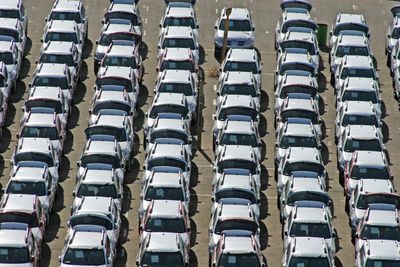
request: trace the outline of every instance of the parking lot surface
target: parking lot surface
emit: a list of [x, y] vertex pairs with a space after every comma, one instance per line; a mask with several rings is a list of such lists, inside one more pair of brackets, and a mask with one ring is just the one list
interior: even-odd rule
[[[274, 178], [274, 145], [275, 133], [273, 123], [273, 77], [276, 64], [276, 54], [274, 48], [274, 32], [276, 23], [281, 13], [278, 0], [199, 0], [195, 7], [200, 26], [200, 60], [201, 74], [203, 78], [200, 96], [203, 104], [201, 130], [197, 131], [198, 148], [192, 164], [195, 182], [191, 190], [191, 203], [190, 212], [192, 223], [193, 242], [190, 255], [190, 266], [207, 266], [208, 258], [208, 229], [211, 201], [212, 162], [214, 158], [212, 147], [212, 115], [215, 111], [216, 87], [219, 63], [214, 57], [214, 23], [223, 7], [246, 7], [251, 11], [256, 28], [255, 33], [255, 46], [261, 55], [263, 64], [262, 83], [262, 116], [260, 132], [266, 151], [262, 169], [261, 234], [261, 247], [269, 266], [280, 266], [283, 252], [277, 200], [276, 182]], [[84, 49], [84, 80], [79, 83], [77, 92], [69, 121], [65, 151], [62, 163], [58, 196], [56, 201], [55, 212], [51, 215], [42, 250], [41, 266], [56, 266], [64, 244], [71, 204], [73, 199], [72, 192], [75, 187], [76, 162], [79, 158], [85, 142], [85, 136], [83, 130], [87, 127], [89, 106], [95, 80], [93, 68], [93, 56], [101, 26], [101, 20], [109, 5], [109, 0], [83, 0], [89, 18], [89, 31], [88, 40]], [[142, 54], [144, 61], [145, 71], [139, 104], [140, 110], [135, 122], [136, 131], [136, 145], [135, 162], [133, 170], [127, 173], [123, 206], [122, 245], [118, 250], [118, 258], [116, 266], [134, 266], [139, 243], [137, 213], [141, 188], [142, 167], [144, 160], [142, 125], [145, 113], [153, 98], [158, 35], [158, 25], [165, 8], [164, 0], [139, 0], [139, 7], [144, 25]], [[370, 28], [371, 36], [371, 48], [377, 61], [377, 68], [380, 78], [382, 99], [384, 103], [385, 116], [383, 118], [386, 143], [389, 153], [395, 188], [400, 174], [400, 165], [397, 160], [400, 155], [400, 116], [398, 103], [393, 97], [392, 81], [384, 52], [384, 40], [388, 26], [393, 18], [389, 8], [395, 5], [393, 1], [376, 0], [350, 1], [341, 0], [333, 1], [324, 0], [320, 1], [314, 0], [311, 15], [316, 22], [328, 24], [330, 28], [338, 12], [359, 13], [364, 15]], [[335, 216], [333, 223], [338, 233], [340, 248], [336, 255], [336, 266], [352, 266], [354, 262], [354, 247], [351, 240], [348, 216], [345, 212], [343, 190], [338, 178], [334, 126], [336, 112], [333, 91], [330, 80], [328, 53], [324, 50], [321, 55], [323, 69], [319, 77], [319, 87], [323, 101], [322, 118], [326, 127], [326, 136], [323, 140], [323, 156], [329, 176], [329, 193], [333, 199], [335, 207]], [[21, 107], [26, 99], [36, 60], [39, 56], [40, 40], [45, 23], [44, 19], [50, 10], [54, 0], [24, 0], [29, 18], [28, 44], [29, 52], [23, 63], [21, 79], [17, 84], [17, 91], [12, 96], [6, 126], [0, 146], [0, 168], [2, 172], [1, 185], [5, 185], [9, 179], [10, 159], [16, 143], [16, 135], [21, 117]]]

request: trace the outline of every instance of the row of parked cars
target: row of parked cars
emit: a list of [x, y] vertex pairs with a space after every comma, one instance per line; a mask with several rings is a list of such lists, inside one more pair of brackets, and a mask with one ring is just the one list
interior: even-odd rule
[[[373, 54], [369, 46], [369, 29], [363, 15], [340, 13], [336, 18], [335, 23], [332, 28], [330, 43], [330, 56], [331, 82], [335, 89], [336, 99], [335, 141], [336, 139], [339, 176], [339, 181], [344, 185], [345, 205], [346, 210], [349, 214], [349, 223], [351, 227], [352, 240], [355, 244], [355, 267], [397, 265], [400, 263], [399, 251], [400, 232], [398, 211], [400, 198], [395, 192], [392, 182], [394, 178], [391, 172], [387, 149], [384, 145], [385, 133], [381, 119], [384, 115], [382, 101], [380, 97], [379, 77], [376, 73]], [[387, 48], [397, 46], [392, 42], [387, 42], [391, 44]]]
[[281, 266], [334, 266], [334, 260], [337, 247], [337, 234], [332, 222], [334, 211], [333, 201], [327, 192], [329, 187], [328, 182], [328, 177], [321, 152], [323, 146], [321, 141], [325, 134], [323, 121], [320, 117], [320, 104], [322, 100], [319, 94], [318, 76], [320, 67], [320, 61], [319, 48], [317, 40], [317, 25], [312, 19], [310, 13], [312, 6], [309, 2], [301, 1], [286, 0], [280, 3], [282, 14], [280, 19], [277, 23], [275, 35], [275, 45], [277, 52], [277, 62], [274, 85], [276, 138], [275, 145], [275, 176], [277, 180], [278, 198], [278, 206], [281, 212], [282, 233], [284, 254]]

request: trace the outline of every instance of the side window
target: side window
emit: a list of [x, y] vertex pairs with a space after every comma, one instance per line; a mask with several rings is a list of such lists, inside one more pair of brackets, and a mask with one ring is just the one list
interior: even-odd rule
[[53, 182], [52, 179], [53, 179], [50, 173], [48, 175], [47, 190], [52, 190], [52, 186]]
[[21, 4], [20, 11], [20, 20], [24, 21], [22, 20], [24, 20], [25, 12], [25, 8], [23, 4]]

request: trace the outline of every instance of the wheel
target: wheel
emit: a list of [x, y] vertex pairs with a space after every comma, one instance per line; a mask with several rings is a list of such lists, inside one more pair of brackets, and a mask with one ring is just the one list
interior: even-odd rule
[[346, 198], [345, 201], [345, 209], [346, 213], [349, 213], [349, 204]]
[[333, 72], [331, 72], [330, 82], [333, 87], [335, 84], [335, 77]]

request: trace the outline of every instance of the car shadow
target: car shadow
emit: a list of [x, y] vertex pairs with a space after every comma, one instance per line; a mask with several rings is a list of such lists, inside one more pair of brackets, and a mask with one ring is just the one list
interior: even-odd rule
[[24, 49], [24, 57], [30, 54], [33, 43], [30, 37], [27, 37]]
[[75, 106], [71, 106], [70, 109], [70, 114], [68, 118], [67, 128], [70, 129], [74, 129], [77, 125], [78, 127], [78, 123], [80, 115], [80, 110]]
[[64, 155], [63, 155], [60, 167], [59, 168], [59, 182], [63, 182], [64, 181], [68, 178], [70, 167], [70, 160]]
[[89, 39], [88, 38], [85, 42], [85, 45], [82, 52], [82, 59], [86, 59], [89, 58], [90, 55], [92, 51], [93, 47], [93, 42]]
[[57, 188], [56, 197], [55, 197], [53, 205], [53, 211], [55, 212], [59, 212], [65, 207], [64, 204], [64, 191], [61, 185], [59, 184], [58, 183]]
[[383, 142], [386, 143], [389, 141], [389, 134], [390, 130], [388, 125], [383, 121], [382, 122], [382, 128]]
[[198, 234], [197, 231], [197, 226], [195, 222], [195, 221], [190, 218], [191, 233], [190, 238], [190, 247], [191, 247], [195, 246], [196, 242], [196, 235]]
[[10, 97], [10, 103], [17, 103], [22, 100], [23, 97], [27, 88], [26, 84], [23, 81], [19, 80], [18, 82], [17, 80], [16, 88], [15, 92], [12, 93]]
[[261, 165], [261, 173], [260, 178], [261, 186], [261, 190], [264, 190], [268, 188], [269, 182], [269, 173], [266, 167], [262, 164]]
[[135, 158], [133, 158], [132, 161], [131, 165], [131, 169], [130, 172], [126, 172], [125, 174], [124, 183], [125, 185], [132, 184], [135, 180], [139, 180], [138, 176], [140, 165], [139, 161]]
[[325, 103], [324, 99], [320, 96], [318, 100], [318, 107], [320, 115], [321, 115], [325, 114], [326, 110], [325, 112]]
[[198, 260], [196, 255], [194, 251], [191, 249], [189, 253], [189, 266], [192, 267], [198, 267]]
[[201, 44], [199, 47], [199, 59], [198, 64], [201, 65], [205, 62], [205, 50], [203, 46]]
[[260, 192], [260, 218], [261, 220], [265, 219], [269, 215], [268, 210], [269, 205], [268, 204], [268, 199], [264, 193], [262, 192]]
[[192, 188], [188, 191], [190, 191], [190, 196], [189, 211], [189, 215], [190, 217], [195, 216], [195, 215], [197, 212], [198, 201], [198, 197], [196, 191]]
[[134, 131], [136, 132], [140, 131], [143, 127], [143, 124], [145, 119], [145, 115], [142, 109], [138, 108], [136, 112], [136, 116], [134, 118]]
[[125, 267], [126, 265], [127, 258], [127, 254], [126, 249], [122, 246], [117, 246], [116, 252], [115, 263], [114, 267]]
[[147, 59], [148, 50], [148, 46], [142, 39], [141, 45], [140, 43], [139, 53], [142, 58], [143, 62], [146, 58]]
[[121, 227], [118, 239], [118, 243], [121, 245], [127, 242], [128, 241], [129, 227], [129, 222], [127, 218], [123, 215], [121, 215]]
[[261, 221], [259, 224], [260, 230], [260, 249], [263, 250], [267, 248], [268, 246], [268, 240], [269, 236], [268, 234], [268, 230], [265, 224]]
[[137, 102], [137, 107], [140, 108], [144, 106], [146, 104], [149, 93], [148, 89], [145, 84], [141, 84], [140, 87], [140, 91]]
[[87, 61], [82, 61], [81, 69], [79, 75], [80, 81], [85, 81], [88, 77], [88, 66], [86, 62]]
[[73, 143], [74, 137], [71, 131], [69, 130], [67, 130], [66, 133], [66, 139], [64, 144], [63, 153], [63, 154], [67, 154], [71, 152], [72, 150]]
[[129, 187], [130, 186], [124, 185], [123, 188], [124, 189], [123, 198], [121, 202], [121, 213], [126, 213], [130, 210], [132, 199], [132, 193]]
[[41, 252], [39, 266], [41, 267], [45, 267], [50, 266], [50, 262], [52, 254], [52, 252], [48, 244], [44, 243], [43, 243], [41, 247]]
[[6, 152], [10, 145], [11, 139], [12, 139], [10, 130], [7, 128], [3, 128], [2, 133], [0, 144], [0, 153], [2, 153]]
[[327, 83], [326, 76], [321, 72], [320, 72], [317, 79], [318, 85], [318, 92], [321, 93], [325, 92], [326, 89], [327, 91], [326, 84]]
[[192, 162], [191, 165], [190, 183], [190, 187], [195, 187], [199, 182], [199, 170], [197, 165], [195, 164], [197, 163]]
[[[28, 74], [31, 66], [31, 63], [29, 59], [25, 58], [23, 58], [22, 61], [19, 74], [19, 80], [21, 80], [27, 77]], [[18, 81], [17, 82], [18, 84]]]
[[84, 101], [84, 99], [86, 92], [87, 89], [85, 84], [82, 82], [78, 82], [77, 85], [77, 89], [71, 102], [72, 102], [72, 105], [76, 105]]
[[269, 97], [267, 93], [263, 90], [261, 90], [260, 97], [260, 112], [264, 112], [268, 109], [269, 105]]
[[329, 163], [329, 150], [325, 143], [321, 142], [321, 150], [322, 160], [324, 164], [325, 165]]
[[[10, 127], [12, 124], [14, 120], [16, 113], [16, 108], [14, 104], [10, 102], [8, 106], [4, 123], [5, 128], [6, 127]], [[19, 126], [19, 122], [16, 122], [17, 126]], [[19, 127], [18, 128], [19, 130]]]
[[57, 235], [60, 228], [61, 219], [58, 213], [52, 212], [49, 217], [50, 222], [51, 223], [47, 225], [46, 231], [44, 237], [44, 242], [47, 243], [48, 243], [59, 237]]

